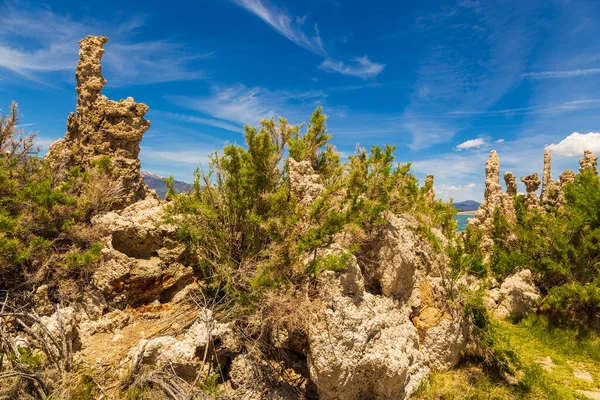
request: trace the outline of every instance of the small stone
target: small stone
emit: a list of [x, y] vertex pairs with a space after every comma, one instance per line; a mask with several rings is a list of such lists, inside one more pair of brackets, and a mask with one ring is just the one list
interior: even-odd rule
[[553, 372], [555, 365], [552, 360], [550, 356], [547, 356], [539, 361], [539, 363], [542, 367], [542, 368], [548, 372]]

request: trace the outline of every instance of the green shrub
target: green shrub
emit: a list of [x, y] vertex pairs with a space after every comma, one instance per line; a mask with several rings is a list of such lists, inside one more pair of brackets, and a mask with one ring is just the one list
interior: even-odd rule
[[[298, 285], [316, 277], [324, 270], [342, 270], [350, 254], [356, 254], [361, 262], [367, 258], [359, 255], [369, 250], [378, 234], [387, 223], [385, 213], [410, 213], [420, 219], [424, 227], [432, 225], [451, 235], [455, 231], [454, 210], [449, 204], [428, 200], [424, 189], [419, 187], [417, 178], [410, 171], [410, 165], [394, 163], [394, 146], [373, 146], [370, 151], [360, 148], [343, 164], [333, 146], [328, 143], [330, 137], [326, 129], [326, 117], [318, 107], [306, 125], [291, 126], [285, 119], [262, 121], [259, 128], [245, 126], [245, 146], [227, 145], [221, 152], [212, 154], [207, 173], [196, 171], [193, 191], [189, 194], [175, 195], [166, 220], [178, 226], [179, 237], [198, 257], [198, 267], [217, 290], [232, 295], [245, 304], [260, 299], [263, 291], [290, 284]], [[289, 179], [289, 159], [309, 162], [324, 185], [324, 190], [316, 200], [309, 204], [302, 203], [291, 190]], [[350, 253], [346, 255], [322, 257], [322, 251], [337, 240], [341, 240]], [[435, 245], [437, 240], [429, 229], [418, 231]]]

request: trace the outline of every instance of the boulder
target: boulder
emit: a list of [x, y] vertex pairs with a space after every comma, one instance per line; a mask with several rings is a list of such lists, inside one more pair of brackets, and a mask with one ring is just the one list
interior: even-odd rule
[[168, 301], [172, 299], [176, 293], [194, 282], [194, 272], [187, 261], [189, 256], [184, 246], [175, 241], [175, 228], [162, 222], [165, 204], [154, 198], [148, 198], [130, 206], [119, 212], [110, 212], [93, 218], [92, 223], [104, 236], [103, 261], [94, 273], [93, 282], [114, 305], [146, 303], [158, 300]]
[[408, 398], [430, 372], [447, 369], [455, 365], [465, 345], [465, 328], [459, 313], [451, 314], [443, 301], [439, 268], [444, 268], [444, 256], [432, 251], [432, 245], [418, 235], [413, 228], [418, 221], [408, 215], [396, 216], [388, 215], [389, 224], [369, 256], [373, 257], [374, 273], [364, 278], [360, 269], [355, 268], [356, 261], [351, 259], [345, 272], [325, 271], [319, 281], [319, 296], [322, 303], [309, 327], [308, 342], [308, 362], [311, 379], [317, 387], [320, 399]]
[[540, 296], [539, 290], [533, 283], [531, 270], [525, 269], [505, 279], [499, 289], [492, 289], [488, 292], [488, 296], [493, 315], [498, 318], [505, 318], [510, 315], [521, 316], [525, 315], [534, 309]]

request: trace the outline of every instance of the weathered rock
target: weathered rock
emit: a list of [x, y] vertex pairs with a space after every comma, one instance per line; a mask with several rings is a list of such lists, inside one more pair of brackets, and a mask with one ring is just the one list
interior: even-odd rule
[[298, 197], [303, 204], [311, 204], [325, 189], [321, 178], [313, 169], [309, 161], [305, 161], [297, 162], [291, 158], [289, 160], [289, 176], [292, 193]]
[[486, 175], [484, 199], [474, 217], [468, 220], [469, 226], [481, 229], [483, 233], [481, 244], [481, 248], [487, 261], [491, 253], [494, 243], [491, 237], [491, 230], [495, 211], [499, 210], [509, 223], [515, 223], [516, 217], [514, 206], [514, 196], [517, 186], [514, 180], [514, 176], [511, 172], [507, 172], [504, 177], [507, 185], [507, 192], [503, 193], [500, 184], [500, 161], [496, 151], [492, 151], [486, 164]]
[[35, 293], [33, 297], [34, 302], [36, 311], [39, 315], [48, 316], [52, 315], [54, 311], [54, 305], [50, 302], [48, 294], [48, 289], [49, 289], [48, 285], [42, 285], [37, 288]]
[[567, 169], [560, 175], [559, 180], [561, 188], [564, 188], [565, 185], [570, 182], [573, 182], [575, 178], [575, 174], [573, 170], [569, 169]]
[[[375, 286], [379, 287], [382, 294], [407, 301], [413, 292], [418, 274], [417, 269], [430, 276], [439, 277], [447, 261], [445, 253], [440, 251], [435, 251], [429, 240], [414, 233], [419, 224], [415, 218], [409, 215], [398, 215], [387, 214], [386, 218], [389, 222], [375, 245], [375, 252], [372, 256], [377, 262], [372, 278], [377, 281]], [[447, 244], [447, 239], [436, 229], [431, 230], [442, 247]], [[370, 286], [374, 285], [371, 281]]]
[[149, 129], [151, 123], [143, 118], [149, 108], [145, 104], [137, 103], [131, 98], [117, 102], [106, 98], [101, 92], [106, 82], [103, 76], [100, 61], [105, 51], [101, 48], [109, 39], [101, 36], [89, 36], [80, 42], [79, 62], [76, 71], [78, 101], [75, 113], [71, 113], [67, 121], [67, 132], [64, 139], [59, 140], [50, 146], [50, 150], [46, 157], [50, 160], [59, 180], [64, 180], [73, 166], [88, 172], [96, 162], [109, 157], [112, 169], [111, 175], [114, 179], [112, 187], [108, 188], [113, 196], [113, 208], [118, 209], [145, 198], [150, 192], [144, 183], [138, 157], [141, 142], [144, 132]]
[[425, 194], [427, 199], [431, 201], [433, 201], [435, 197], [434, 182], [434, 176], [430, 174], [426, 176], [425, 182], [425, 186], [427, 189], [426, 194]]
[[526, 185], [527, 196], [525, 202], [526, 205], [529, 210], [539, 208], [539, 199], [536, 192], [541, 184], [538, 174], [536, 173], [527, 176], [521, 177], [521, 181]]
[[539, 290], [533, 284], [531, 271], [525, 269], [505, 279], [499, 290], [493, 290], [488, 292], [489, 297], [494, 301], [490, 302], [493, 315], [499, 318], [504, 318], [510, 315], [524, 315], [530, 312], [536, 305], [537, 300], [540, 296]]
[[390, 221], [388, 232], [381, 236], [381, 245], [372, 253], [375, 268], [379, 270], [371, 277], [379, 282], [381, 294], [365, 292], [348, 294], [347, 288], [349, 279], [363, 280], [359, 272], [352, 268], [347, 272], [328, 271], [323, 274], [319, 286], [320, 297], [324, 304], [309, 327], [309, 347], [308, 360], [311, 378], [317, 387], [321, 399], [406, 398], [414, 391], [430, 371], [446, 369], [455, 364], [465, 344], [462, 322], [443, 309], [439, 279], [433, 276], [442, 259], [430, 258], [427, 245], [419, 239], [411, 227], [415, 221], [409, 216], [389, 217]]
[[[150, 366], [154, 369], [168, 369], [173, 368], [177, 375], [185, 379], [194, 379], [203, 361], [204, 350], [213, 348], [215, 343], [219, 343], [220, 350], [239, 351], [239, 345], [233, 334], [229, 324], [222, 324], [213, 320], [210, 312], [206, 309], [207, 313], [200, 313], [201, 317], [189, 328], [181, 340], [171, 336], [165, 336], [154, 338], [149, 340], [145, 339], [140, 340], [138, 344], [132, 348], [124, 362], [130, 364], [130, 369], [134, 369], [144, 365]], [[212, 357], [213, 353], [208, 353]]]
[[154, 198], [149, 198], [132, 205], [119, 212], [112, 212], [94, 217], [92, 223], [104, 236], [103, 263], [94, 271], [93, 282], [114, 305], [136, 304], [142, 302], [149, 302], [159, 299], [168, 301], [181, 289], [193, 282], [193, 270], [186, 261], [188, 256], [185, 247], [174, 239], [175, 227], [162, 223], [165, 204]]
[[540, 199], [541, 203], [550, 206], [556, 205], [557, 199], [557, 188], [554, 181], [552, 177], [551, 166], [551, 156], [550, 149], [546, 148], [544, 152], [544, 165], [542, 179], [542, 189]]
[[517, 184], [515, 175], [511, 172], [507, 172], [504, 174], [504, 178], [506, 186], [506, 192], [509, 196], [513, 196], [517, 195], [518, 186]]
[[584, 150], [584, 157], [580, 159], [580, 172], [582, 172], [587, 169], [588, 169], [592, 170], [596, 175], [597, 173], [597, 163], [598, 157], [588, 150]]

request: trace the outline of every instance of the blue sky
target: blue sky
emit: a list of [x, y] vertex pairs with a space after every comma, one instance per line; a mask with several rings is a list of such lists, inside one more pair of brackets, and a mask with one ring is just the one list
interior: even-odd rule
[[43, 3], [12, 1], [0, 2], [0, 108], [6, 109], [12, 100], [18, 101], [26, 128], [38, 131], [43, 147], [64, 135], [66, 117], [76, 106], [74, 71], [77, 62], [78, 40], [91, 33], [109, 36], [103, 61], [107, 97], [118, 100], [130, 96], [151, 106], [147, 116], [153, 125], [143, 138], [141, 156], [143, 169], [189, 181], [196, 166], [227, 142], [241, 142], [243, 124], [255, 125], [264, 117], [285, 116], [294, 124], [306, 120], [317, 105], [324, 105], [334, 143], [343, 154], [351, 154], [357, 145], [395, 144], [399, 161], [411, 162], [419, 179], [432, 172], [436, 178], [436, 191], [441, 198], [482, 200], [484, 188], [484, 164], [491, 149], [499, 151], [502, 171], [512, 170], [519, 176], [541, 171], [544, 146], [552, 145], [555, 180], [565, 167], [575, 169], [584, 147], [600, 152], [600, 126], [600, 17], [599, 1], [560, 0], [494, 1], [457, 0], [453, 1], [257, 0], [202, 0], [190, 2], [123, 1], [101, 1], [102, 7], [57, 0]]

